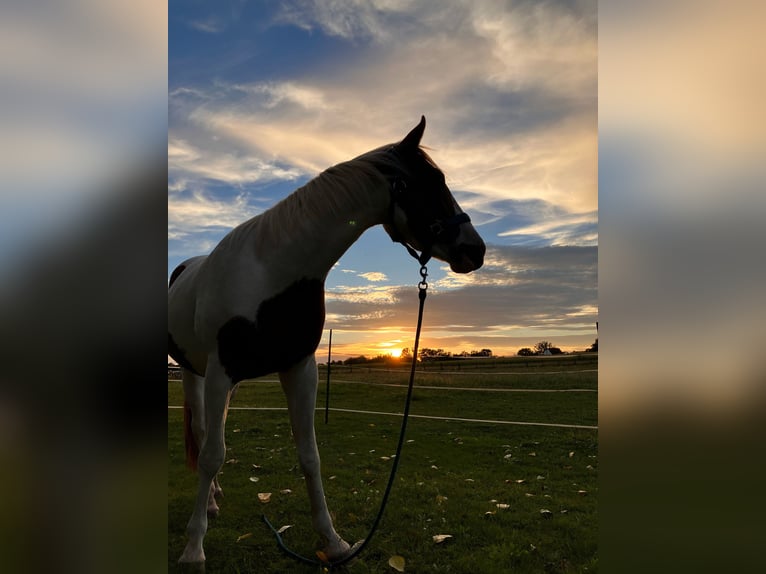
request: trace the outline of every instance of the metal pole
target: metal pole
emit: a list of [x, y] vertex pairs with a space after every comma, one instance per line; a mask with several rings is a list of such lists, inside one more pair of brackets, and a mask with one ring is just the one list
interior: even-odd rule
[[325, 419], [324, 421], [327, 425], [329, 414], [329, 405], [330, 383], [331, 359], [332, 335], [332, 330], [330, 328], [329, 337], [327, 369], [326, 394], [325, 407]]

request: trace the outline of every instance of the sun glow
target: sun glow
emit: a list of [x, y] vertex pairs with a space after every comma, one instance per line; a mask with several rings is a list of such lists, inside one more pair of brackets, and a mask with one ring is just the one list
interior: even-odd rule
[[395, 358], [400, 358], [402, 351], [401, 349], [392, 349], [390, 352], [391, 356]]

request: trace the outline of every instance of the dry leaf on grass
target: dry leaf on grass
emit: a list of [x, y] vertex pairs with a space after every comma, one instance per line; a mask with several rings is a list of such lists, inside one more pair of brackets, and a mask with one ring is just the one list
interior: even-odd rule
[[255, 476], [251, 476], [250, 478], [249, 476], [249, 480], [254, 483], [259, 481], [259, 477]]
[[272, 493], [268, 492], [270, 493], [258, 493], [258, 498], [260, 502], [265, 504], [266, 503], [270, 502], [271, 497]]
[[240, 542], [241, 540], [246, 539], [252, 536], [252, 533], [250, 532], [244, 534], [239, 536], [236, 541], [236, 542]]
[[287, 530], [293, 527], [293, 525], [284, 525], [277, 530], [277, 534], [281, 534]]
[[437, 534], [432, 537], [434, 542], [437, 544], [440, 544], [444, 542], [449, 539], [453, 538], [453, 536], [448, 534]]
[[510, 508], [510, 505], [505, 503], [497, 503], [496, 506], [497, 508], [502, 510], [506, 510]]
[[404, 557], [398, 555], [394, 555], [389, 558], [388, 564], [394, 569], [399, 572], [405, 572], [405, 561]]

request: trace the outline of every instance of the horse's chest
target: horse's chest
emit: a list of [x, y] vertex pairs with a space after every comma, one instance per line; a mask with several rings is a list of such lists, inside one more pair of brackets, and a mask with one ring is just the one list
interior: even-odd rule
[[325, 317], [323, 281], [304, 278], [294, 283], [282, 292], [264, 301], [259, 305], [255, 318], [235, 316], [226, 321], [219, 330], [217, 337], [219, 361], [233, 382], [256, 377], [273, 372], [285, 370], [315, 351], [321, 338]]

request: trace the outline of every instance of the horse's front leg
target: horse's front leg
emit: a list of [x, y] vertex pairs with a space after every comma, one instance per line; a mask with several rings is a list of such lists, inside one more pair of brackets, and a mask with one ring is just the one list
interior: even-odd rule
[[316, 364], [313, 354], [288, 370], [279, 374], [283, 389], [287, 399], [293, 434], [298, 453], [299, 462], [306, 481], [311, 508], [312, 522], [314, 529], [321, 537], [325, 555], [331, 560], [337, 560], [348, 554], [351, 546], [335, 532], [325, 499], [320, 471], [320, 459], [315, 437], [314, 418], [318, 377]]

